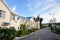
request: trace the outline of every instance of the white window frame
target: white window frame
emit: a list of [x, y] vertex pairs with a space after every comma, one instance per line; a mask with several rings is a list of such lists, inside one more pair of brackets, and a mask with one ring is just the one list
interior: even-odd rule
[[1, 10], [0, 9], [1, 16], [0, 14], [0, 18], [5, 18], [5, 11]]

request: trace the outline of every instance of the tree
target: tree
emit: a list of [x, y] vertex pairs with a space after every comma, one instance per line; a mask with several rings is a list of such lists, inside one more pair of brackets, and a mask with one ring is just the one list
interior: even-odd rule
[[35, 18], [33, 16], [34, 21], [38, 21], [36, 22], [40, 21], [40, 28], [42, 25], [43, 18], [40, 18], [39, 15]]
[[41, 29], [42, 25], [43, 18], [40, 18], [40, 27]]
[[22, 25], [23, 30], [21, 30], [21, 34], [23, 35], [27, 35], [29, 33], [27, 29], [26, 28], [26, 24], [27, 23], [23, 24]]
[[40, 19], [39, 14], [36, 19], [38, 21], [40, 21], [40, 27], [41, 29], [42, 25], [43, 18], [41, 18]]
[[37, 21], [41, 21], [40, 20], [39, 14], [36, 19]]
[[35, 19], [33, 16], [34, 21], [38, 21], [36, 22], [40, 21], [40, 19], [39, 14]]

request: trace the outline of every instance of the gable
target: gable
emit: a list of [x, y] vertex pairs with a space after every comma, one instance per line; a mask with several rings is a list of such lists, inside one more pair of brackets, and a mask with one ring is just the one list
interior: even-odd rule
[[8, 21], [10, 17], [10, 12], [6, 5], [4, 4], [3, 0], [0, 0], [0, 10], [5, 11], [5, 19]]
[[0, 10], [9, 11], [7, 7], [3, 1], [4, 0], [0, 0]]

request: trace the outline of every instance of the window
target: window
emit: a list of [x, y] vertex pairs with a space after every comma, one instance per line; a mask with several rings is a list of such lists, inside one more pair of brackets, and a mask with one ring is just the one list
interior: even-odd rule
[[22, 27], [18, 27], [18, 30], [22, 30]]
[[13, 16], [13, 20], [15, 20], [15, 16]]
[[16, 29], [14, 27], [10, 27], [10, 29]]
[[19, 26], [18, 29], [19, 31]]
[[13, 20], [15, 20], [15, 16], [12, 14], [10, 19]]
[[5, 11], [1, 10], [0, 11], [0, 19], [1, 17], [4, 18], [5, 16]]
[[18, 16], [17, 19], [18, 20], [21, 18]]
[[18, 30], [20, 30], [20, 27], [18, 27]]
[[20, 27], [20, 30], [22, 30], [22, 27]]

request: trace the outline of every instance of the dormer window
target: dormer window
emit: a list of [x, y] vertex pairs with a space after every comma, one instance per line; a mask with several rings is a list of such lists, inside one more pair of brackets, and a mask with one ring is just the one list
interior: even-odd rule
[[5, 11], [1, 10], [0, 11], [0, 18], [4, 18], [5, 16]]

